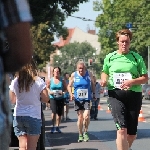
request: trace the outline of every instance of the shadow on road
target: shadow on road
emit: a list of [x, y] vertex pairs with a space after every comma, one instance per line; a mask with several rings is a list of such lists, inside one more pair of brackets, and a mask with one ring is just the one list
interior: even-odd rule
[[137, 135], [137, 139], [143, 139], [150, 138], [150, 129], [138, 129]]
[[93, 132], [89, 132], [92, 134], [96, 136], [96, 138], [97, 136], [99, 140], [104, 142], [107, 141], [115, 141], [116, 139], [116, 130], [110, 130], [108, 131], [104, 130], [106, 131]]
[[[72, 133], [74, 132], [66, 133], [57, 133], [51, 134], [50, 132], [46, 132], [46, 136], [48, 137], [48, 141], [49, 141], [51, 146], [57, 146], [68, 145], [72, 143], [77, 143], [78, 135], [78, 133]], [[48, 146], [47, 144], [46, 146]]]

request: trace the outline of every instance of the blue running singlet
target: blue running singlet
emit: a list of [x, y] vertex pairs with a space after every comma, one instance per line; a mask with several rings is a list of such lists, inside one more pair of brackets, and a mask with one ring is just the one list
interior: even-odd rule
[[78, 75], [77, 70], [74, 75], [74, 85], [73, 83], [74, 87], [74, 91], [75, 101], [91, 100], [92, 97], [91, 96], [92, 92], [91, 94], [91, 80], [88, 72], [87, 70], [84, 76], [82, 76]]
[[50, 99], [54, 99], [58, 100], [63, 98], [63, 94], [59, 94], [62, 93], [63, 87], [62, 77], [61, 79], [60, 77], [60, 82], [57, 84], [54, 83], [54, 78], [52, 77], [50, 81], [50, 90], [54, 92], [54, 94], [50, 94]]

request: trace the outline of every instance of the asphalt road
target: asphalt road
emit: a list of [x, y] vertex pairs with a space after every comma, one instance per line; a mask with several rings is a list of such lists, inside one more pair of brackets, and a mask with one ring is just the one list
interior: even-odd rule
[[[89, 127], [89, 135], [90, 139], [89, 142], [83, 142], [79, 143], [77, 142], [78, 136], [78, 131], [76, 123], [77, 119], [77, 116], [75, 111], [74, 110], [72, 101], [70, 104], [70, 108], [69, 117], [72, 119], [69, 121], [62, 121], [60, 127], [62, 131], [62, 133], [61, 134], [57, 133], [52, 134], [51, 135], [50, 130], [52, 126], [51, 119], [51, 110], [44, 110], [45, 120], [45, 150], [116, 150], [116, 128], [112, 118], [111, 113], [107, 113], [107, 97], [103, 97], [105, 98], [101, 98], [100, 107], [101, 105], [101, 110], [99, 110], [98, 115], [98, 121], [92, 120], [91, 121]], [[143, 115], [146, 121], [144, 122], [139, 122], [138, 129], [137, 138], [134, 143], [132, 147], [132, 150], [150, 150], [150, 115], [149, 111], [150, 101], [146, 100], [143, 100], [143, 105], [142, 107]], [[13, 149], [15, 148], [11, 148], [11, 150]]]

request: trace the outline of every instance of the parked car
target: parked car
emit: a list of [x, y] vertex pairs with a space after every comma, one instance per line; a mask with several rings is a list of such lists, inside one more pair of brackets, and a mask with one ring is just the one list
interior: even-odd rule
[[146, 90], [145, 95], [144, 93], [144, 97], [146, 100], [150, 100], [150, 88], [149, 86]]
[[142, 96], [145, 97], [145, 93], [147, 88], [150, 88], [150, 85], [148, 84], [142, 84]]

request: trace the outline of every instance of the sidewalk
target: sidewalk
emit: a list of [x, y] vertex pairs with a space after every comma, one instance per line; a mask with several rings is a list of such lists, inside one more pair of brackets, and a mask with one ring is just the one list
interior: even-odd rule
[[[56, 133], [52, 134], [50, 133], [51, 125], [52, 125], [50, 119], [51, 121], [50, 113], [51, 115], [51, 111], [50, 110], [46, 111], [44, 109], [45, 119], [45, 123], [46, 141], [45, 146], [47, 150], [49, 149], [52, 150], [111, 150], [103, 144], [104, 143], [99, 140], [93, 135], [89, 133], [90, 140], [87, 142], [83, 142], [79, 143], [77, 142], [78, 138], [77, 120], [77, 115], [73, 108], [70, 108], [69, 117], [72, 119], [69, 121], [64, 121], [60, 124], [60, 128], [62, 132], [63, 133]], [[93, 121], [95, 122], [94, 124], [100, 125], [100, 121]]]

